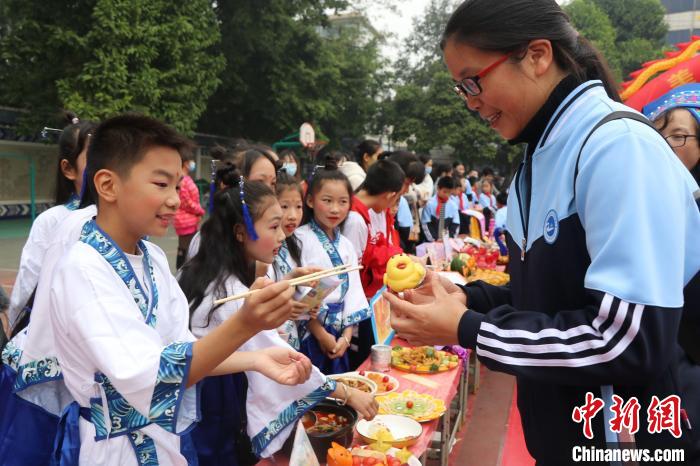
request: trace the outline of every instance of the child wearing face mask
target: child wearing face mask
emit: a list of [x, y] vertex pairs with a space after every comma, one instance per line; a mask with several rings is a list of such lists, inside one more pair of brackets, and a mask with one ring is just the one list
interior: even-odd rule
[[191, 155], [183, 156], [182, 170], [184, 175], [179, 188], [180, 206], [176, 213], [174, 220], [174, 226], [178, 239], [178, 246], [176, 260], [176, 266], [179, 270], [184, 263], [190, 243], [198, 229], [198, 225], [205, 212], [200, 203], [199, 191], [190, 174], [195, 172], [196, 164]]

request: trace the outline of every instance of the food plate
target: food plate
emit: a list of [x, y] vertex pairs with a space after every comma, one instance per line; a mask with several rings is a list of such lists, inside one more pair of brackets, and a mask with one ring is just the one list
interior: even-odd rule
[[408, 372], [429, 374], [432, 373], [444, 372], [456, 368], [459, 364], [458, 356], [436, 349], [431, 346], [424, 346], [411, 348], [396, 346], [392, 348], [392, 358], [391, 365], [397, 369]]
[[447, 409], [443, 401], [427, 394], [420, 394], [414, 391], [407, 390], [400, 393], [393, 393], [383, 396], [377, 398], [380, 414], [393, 414], [406, 416], [419, 422], [426, 422], [441, 417]]
[[[411, 455], [406, 463], [393, 463], [396, 464], [406, 464], [409, 466], [421, 466], [421, 462], [415, 455]], [[386, 451], [386, 454], [392, 456], [396, 458], [400, 450], [392, 447]], [[357, 452], [359, 450], [369, 450], [369, 446], [365, 446], [361, 447], [357, 447], [352, 449], [353, 452]], [[357, 456], [353, 455], [353, 459]]]
[[372, 371], [361, 371], [357, 372], [350, 372], [349, 374], [368, 378], [375, 383], [377, 387], [376, 396], [380, 396], [395, 392], [399, 386], [399, 381], [393, 376], [383, 373]]
[[373, 395], [377, 393], [377, 384], [368, 378], [355, 373], [346, 373], [342, 374], [330, 375], [329, 378], [345, 384], [349, 387], [357, 389]]
[[383, 427], [389, 430], [394, 439], [386, 442], [396, 447], [401, 448], [412, 445], [416, 442], [422, 433], [422, 426], [416, 421], [406, 416], [395, 415], [391, 414], [379, 414], [372, 421], [360, 420], [356, 426], [356, 430], [364, 442], [369, 443], [376, 441], [376, 433], [378, 428]]

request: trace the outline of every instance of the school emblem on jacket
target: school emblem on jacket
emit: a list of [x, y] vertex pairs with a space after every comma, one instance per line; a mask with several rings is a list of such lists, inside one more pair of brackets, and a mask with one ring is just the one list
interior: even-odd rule
[[555, 210], [550, 210], [545, 217], [543, 233], [544, 240], [549, 244], [553, 244], [556, 240], [558, 236], [559, 230], [559, 223], [557, 215]]

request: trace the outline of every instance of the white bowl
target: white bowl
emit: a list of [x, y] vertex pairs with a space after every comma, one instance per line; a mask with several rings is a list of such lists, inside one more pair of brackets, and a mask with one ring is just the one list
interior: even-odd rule
[[376, 440], [371, 434], [378, 423], [386, 427], [391, 433], [395, 440], [388, 443], [400, 448], [404, 446], [410, 446], [419, 438], [422, 433], [423, 428], [418, 422], [405, 416], [391, 415], [377, 415], [372, 421], [360, 420], [356, 425], [356, 429], [359, 435], [368, 443], [372, 442]]

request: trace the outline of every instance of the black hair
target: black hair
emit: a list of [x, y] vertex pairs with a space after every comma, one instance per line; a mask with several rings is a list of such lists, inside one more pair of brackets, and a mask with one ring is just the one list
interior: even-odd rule
[[353, 193], [352, 187], [348, 179], [338, 168], [338, 161], [331, 155], [327, 155], [324, 165], [316, 168], [313, 175], [310, 180], [308, 186], [304, 204], [304, 215], [302, 223], [306, 225], [313, 217], [314, 213], [312, 208], [308, 206], [306, 200], [315, 195], [320, 191], [324, 182], [329, 181], [342, 181], [346, 186], [350, 200], [352, 201]]
[[396, 163], [400, 166], [406, 177], [411, 180], [412, 183], [419, 184], [425, 179], [425, 166], [414, 153], [406, 151], [395, 151], [386, 155], [382, 160], [387, 159]]
[[[255, 262], [250, 263], [246, 258], [243, 244], [235, 239], [234, 229], [238, 225], [245, 226], [239, 185], [235, 186], [218, 192], [214, 195], [214, 208], [208, 220], [202, 225], [200, 246], [196, 255], [186, 262], [181, 269], [178, 281], [188, 301], [191, 313], [201, 304], [209, 287], [213, 286], [212, 294], [217, 298], [226, 296], [225, 281], [232, 275], [239, 279], [245, 286], [250, 287], [255, 279]], [[272, 190], [262, 182], [245, 182], [244, 187], [244, 196], [254, 223], [264, 212], [269, 198], [275, 199]], [[212, 307], [209, 314], [209, 319], [216, 308]], [[240, 178], [241, 173], [235, 173]]]
[[468, 177], [467, 180], [470, 186], [474, 186], [479, 181], [478, 177], [477, 177], [471, 176], [473, 177]]
[[194, 146], [193, 142], [179, 133], [172, 127], [154, 118], [135, 113], [126, 113], [108, 119], [99, 124], [92, 135], [88, 151], [88, 160], [86, 168], [88, 185], [81, 203], [81, 207], [97, 202], [98, 197], [94, 183], [94, 176], [99, 170], [106, 169], [112, 170], [123, 176], [128, 176], [132, 168], [141, 161], [149, 149], [156, 147], [166, 147], [176, 150], [180, 155], [191, 152]]
[[261, 158], [266, 158], [273, 166], [276, 173], [278, 172], [281, 165], [271, 154], [258, 146], [258, 148], [249, 148], [240, 154], [239, 164], [242, 168], [243, 175], [246, 180], [249, 176], [255, 163]]
[[[302, 210], [304, 205], [304, 194], [300, 183], [295, 178], [290, 176], [286, 173], [280, 173], [277, 179], [276, 190], [276, 194], [278, 198], [287, 190], [293, 190], [299, 192], [302, 202]], [[301, 264], [301, 245], [296, 235], [292, 234], [285, 241], [290, 254], [292, 258], [297, 264]]]
[[444, 176], [439, 179], [437, 183], [437, 188], [440, 189], [445, 189], [443, 188], [451, 189], [455, 189], [456, 185], [455, 180], [453, 177], [449, 176]]
[[[671, 115], [675, 113], [680, 110], [684, 110], [692, 113], [690, 108], [681, 107], [677, 107], [665, 112], [654, 121], [654, 123], [661, 121], [661, 125], [658, 129], [658, 132], [663, 132], [670, 123], [671, 119]], [[695, 134], [697, 143], [700, 145], [700, 125], [693, 115], [692, 121], [693, 120], [695, 127]]]
[[421, 153], [423, 154], [418, 154], [418, 156], [420, 160], [424, 165], [428, 163], [428, 162], [432, 160], [432, 156], [430, 154], [426, 153]]
[[[74, 113], [66, 111], [64, 115], [66, 122], [58, 142], [59, 153], [56, 179], [55, 202], [57, 205], [66, 203], [73, 194], [79, 195], [82, 193], [75, 193], [74, 181], [70, 180], [64, 176], [61, 167], [61, 162], [65, 159], [72, 168], [77, 168], [77, 160], [81, 152], [84, 150], [88, 135], [94, 131], [97, 125], [93, 122], [87, 121], [80, 121]], [[83, 191], [88, 187], [84, 186]]]
[[367, 171], [368, 167], [365, 166], [364, 161], [364, 155], [366, 154], [370, 156], [377, 152], [381, 148], [381, 144], [377, 141], [368, 139], [361, 142], [355, 147], [353, 152], [355, 160], [363, 169], [363, 170]]
[[560, 68], [580, 81], [595, 79], [601, 80], [609, 97], [614, 100], [621, 102], [615, 81], [605, 60], [594, 46], [573, 27], [569, 18], [555, 0], [465, 0], [452, 14], [444, 30], [440, 44], [443, 51], [448, 41], [453, 40], [482, 50], [513, 54], [510, 60], [517, 61], [523, 59], [530, 41], [547, 38], [551, 43], [555, 62]]
[[390, 160], [379, 160], [368, 168], [366, 177], [359, 189], [364, 190], [371, 196], [383, 194], [388, 192], [392, 193], [396, 193], [402, 190], [405, 179], [405, 174], [398, 164]]
[[[283, 149], [279, 154], [279, 163], [281, 168], [284, 163], [284, 158], [291, 158], [297, 166], [296, 174], [292, 177], [298, 184], [302, 177], [302, 163], [294, 150], [290, 149]], [[285, 171], [280, 168], [280, 172], [288, 175]]]
[[502, 191], [497, 195], [496, 196], [496, 201], [498, 204], [507, 205], [507, 202], [508, 194], [506, 191]]
[[490, 167], [485, 167], [482, 171], [481, 177], [491, 176], [495, 176], [495, 174], [494, 170]]
[[458, 167], [460, 165], [464, 166], [464, 163], [461, 161], [455, 160], [452, 164], [453, 169]]
[[452, 170], [449, 164], [444, 162], [434, 162], [433, 166], [432, 173], [433, 178], [439, 178], [443, 176], [448, 176], [451, 174]]

